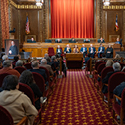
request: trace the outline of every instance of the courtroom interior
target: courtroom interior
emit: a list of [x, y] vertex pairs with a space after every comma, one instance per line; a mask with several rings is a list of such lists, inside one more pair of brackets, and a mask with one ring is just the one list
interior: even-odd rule
[[125, 124], [125, 0], [0, 0], [0, 125], [11, 125], [15, 124], [22, 125], [92, 125], [121, 125]]

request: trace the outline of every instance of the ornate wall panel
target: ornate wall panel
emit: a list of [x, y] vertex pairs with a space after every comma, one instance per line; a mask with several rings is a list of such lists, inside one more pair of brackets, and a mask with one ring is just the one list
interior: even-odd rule
[[[1, 10], [0, 12], [0, 48], [2, 48], [2, 33], [1, 20]], [[1, 0], [0, 1], [0, 11], [1, 9]]]

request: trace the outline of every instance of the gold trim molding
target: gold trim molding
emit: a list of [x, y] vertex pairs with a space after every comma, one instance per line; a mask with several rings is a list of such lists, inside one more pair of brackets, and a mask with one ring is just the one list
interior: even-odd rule
[[121, 9], [119, 10], [123, 9], [121, 10], [125, 9], [125, 5], [112, 5], [110, 6], [103, 6], [103, 9], [117, 9], [115, 10]]
[[10, 0], [10, 4], [16, 8], [19, 9], [42, 9], [42, 6], [30, 5], [19, 5], [14, 2], [11, 0]]

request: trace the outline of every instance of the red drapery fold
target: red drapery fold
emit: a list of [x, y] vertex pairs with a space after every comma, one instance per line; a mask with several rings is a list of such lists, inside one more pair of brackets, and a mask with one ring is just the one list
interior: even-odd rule
[[52, 38], [87, 38], [94, 38], [94, 0], [51, 0], [51, 28]]
[[8, 8], [8, 1], [6, 0], [0, 0], [1, 8], [1, 20], [2, 34], [2, 38], [3, 48], [5, 45], [4, 44], [4, 40], [7, 39], [9, 39], [9, 21]]

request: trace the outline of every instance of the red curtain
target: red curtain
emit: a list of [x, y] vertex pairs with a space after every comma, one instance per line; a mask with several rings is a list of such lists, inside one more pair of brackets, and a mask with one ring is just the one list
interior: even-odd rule
[[94, 36], [94, 0], [51, 0], [51, 28], [52, 38], [87, 38], [93, 38]]
[[2, 38], [3, 48], [5, 45], [4, 44], [4, 40], [7, 39], [9, 39], [9, 20], [8, 7], [8, 0], [0, 0], [1, 8], [0, 12], [1, 10], [1, 20], [2, 34]]

